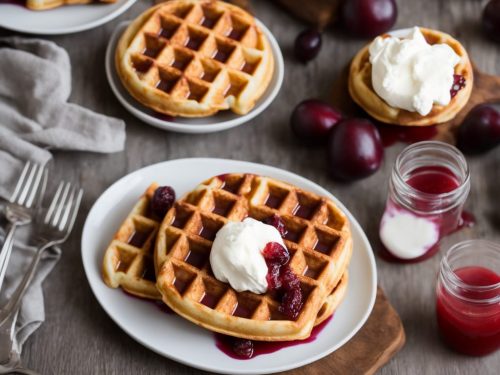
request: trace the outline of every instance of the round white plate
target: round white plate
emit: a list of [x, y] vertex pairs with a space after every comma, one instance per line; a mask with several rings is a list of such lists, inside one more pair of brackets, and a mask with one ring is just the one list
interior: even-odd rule
[[64, 6], [53, 9], [41, 11], [33, 11], [19, 4], [7, 3], [0, 3], [0, 26], [15, 31], [36, 34], [49, 35], [74, 33], [97, 27], [119, 16], [134, 4], [137, 0], [119, 0], [113, 4], [89, 4]]
[[177, 117], [170, 120], [165, 118], [166, 117], [144, 106], [133, 98], [126, 90], [122, 84], [116, 72], [114, 58], [116, 46], [119, 38], [128, 24], [127, 22], [121, 23], [116, 29], [109, 43], [106, 54], [106, 71], [107, 77], [113, 92], [124, 107], [132, 114], [139, 119], [151, 125], [161, 129], [184, 133], [208, 133], [220, 131], [232, 128], [245, 123], [249, 121], [258, 115], [268, 107], [277, 95], [282, 85], [284, 74], [284, 65], [282, 53], [276, 40], [267, 27], [263, 25], [260, 21], [256, 20], [257, 24], [267, 37], [270, 43], [275, 62], [275, 69], [270, 83], [267, 89], [263, 95], [257, 102], [254, 108], [247, 115], [238, 115], [229, 110], [219, 112], [212, 116], [200, 118], [187, 118]]
[[[213, 372], [231, 374], [257, 374], [279, 372], [299, 367], [320, 359], [342, 346], [362, 327], [369, 315], [375, 302], [377, 279], [375, 261], [371, 247], [359, 224], [341, 203], [326, 190], [312, 182], [292, 173], [272, 167], [253, 163], [223, 159], [193, 158], [167, 161], [140, 169], [120, 179], [105, 191], [93, 206], [86, 220], [82, 237], [82, 256], [84, 268], [91, 288], [100, 304], [113, 320], [129, 335], [148, 348], [166, 357], [190, 366]], [[104, 284], [101, 277], [101, 265], [104, 251], [123, 220], [146, 188], [154, 181], [162, 185], [172, 185], [179, 198], [208, 177], [230, 172], [241, 172], [265, 175], [288, 182], [305, 189], [332, 198], [351, 220], [354, 249], [349, 271], [350, 282], [345, 300], [337, 310], [334, 317], [324, 328], [315, 341], [282, 349], [271, 354], [261, 355], [244, 361], [231, 358], [216, 348], [213, 333], [197, 326], [176, 315], [166, 313], [150, 302], [130, 297], [119, 289], [111, 289]]]

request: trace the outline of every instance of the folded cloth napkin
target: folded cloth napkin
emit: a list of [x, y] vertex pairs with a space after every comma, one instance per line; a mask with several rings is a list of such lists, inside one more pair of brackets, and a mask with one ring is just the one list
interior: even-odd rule
[[125, 123], [121, 120], [101, 115], [67, 101], [71, 92], [71, 66], [67, 52], [53, 42], [37, 39], [28, 39], [17, 37], [0, 38], [0, 197], [8, 199], [27, 159], [44, 165], [51, 158], [50, 149], [75, 150], [101, 152], [115, 152], [123, 150], [125, 139]]
[[[45, 318], [44, 307], [43, 293], [41, 284], [56, 264], [60, 257], [62, 251], [58, 248], [53, 248], [45, 253], [38, 266], [37, 271], [23, 299], [21, 307], [16, 322], [14, 340], [14, 350], [21, 354], [22, 346], [30, 335], [41, 325]], [[35, 249], [21, 244], [21, 241], [17, 241], [13, 250], [0, 296], [0, 309], [5, 306], [24, 276], [34, 255]], [[3, 245], [3, 230], [0, 228], [0, 245]]]

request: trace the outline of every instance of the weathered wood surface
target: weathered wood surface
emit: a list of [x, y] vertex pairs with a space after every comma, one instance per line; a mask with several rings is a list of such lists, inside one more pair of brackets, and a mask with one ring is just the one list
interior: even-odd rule
[[[338, 80], [349, 60], [367, 42], [346, 36], [338, 29], [329, 30], [324, 36], [323, 47], [318, 59], [305, 66], [294, 61], [291, 54], [294, 38], [305, 26], [268, 1], [253, 1], [252, 10], [267, 24], [279, 41], [285, 57], [286, 71], [283, 89], [269, 109], [251, 122], [226, 132], [196, 136], [168, 133], [143, 124], [128, 113], [114, 97], [107, 83], [104, 71], [104, 56], [107, 43], [113, 30], [120, 21], [134, 17], [151, 4], [153, 0], [140, 0], [125, 15], [101, 27], [77, 34], [50, 38], [68, 50], [73, 66], [73, 90], [71, 101], [105, 114], [123, 118], [127, 124], [127, 143], [125, 152], [109, 155], [63, 152], [55, 153], [50, 189], [63, 179], [81, 183], [86, 189], [82, 212], [75, 230], [66, 246], [63, 258], [45, 284], [46, 306], [46, 322], [26, 344], [23, 357], [27, 365], [46, 374], [200, 374], [200, 372], [168, 360], [142, 347], [118, 328], [101, 308], [91, 293], [83, 270], [80, 253], [81, 228], [88, 211], [96, 199], [110, 184], [131, 171], [156, 162], [184, 157], [205, 156], [239, 159], [269, 164], [295, 172], [320, 184], [337, 196], [357, 218], [372, 242], [376, 244], [378, 221], [384, 207], [387, 181], [396, 156], [404, 146], [400, 144], [387, 149], [384, 165], [376, 174], [365, 180], [351, 184], [339, 184], [328, 178], [324, 150], [307, 148], [294, 138], [289, 130], [289, 117], [293, 106], [304, 98], [312, 97], [331, 98], [332, 83]], [[400, 315], [406, 331], [406, 346], [378, 373], [387, 374], [496, 374], [500, 366], [500, 353], [484, 358], [467, 358], [451, 352], [438, 340], [434, 316], [434, 287], [441, 254], [422, 264], [401, 266], [378, 261], [379, 283]], [[399, 12], [397, 27], [420, 25], [439, 29], [453, 34], [465, 45], [478, 69], [485, 73], [500, 75], [500, 47], [482, 36], [479, 20], [484, 1], [470, 0], [398, 0]], [[443, 251], [457, 241], [470, 238], [485, 238], [500, 242], [500, 203], [498, 182], [500, 178], [500, 148], [480, 157], [468, 158], [472, 174], [472, 189], [466, 207], [478, 217], [477, 227], [456, 233], [443, 241]], [[1, 35], [12, 35], [7, 31], [2, 31]]]

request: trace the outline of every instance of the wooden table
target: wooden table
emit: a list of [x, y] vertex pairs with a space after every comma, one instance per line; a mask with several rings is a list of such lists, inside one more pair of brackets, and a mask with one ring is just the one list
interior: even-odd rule
[[[195, 136], [163, 132], [140, 122], [124, 109], [111, 92], [104, 73], [104, 54], [111, 33], [120, 21], [135, 17], [153, 1], [141, 0], [124, 15], [102, 27], [76, 34], [49, 38], [69, 51], [73, 68], [73, 90], [71, 101], [99, 112], [124, 119], [127, 124], [126, 151], [110, 155], [69, 152], [55, 152], [50, 189], [61, 179], [79, 182], [85, 189], [83, 208], [73, 234], [64, 248], [64, 256], [45, 283], [46, 322], [29, 340], [24, 349], [23, 357], [26, 365], [47, 374], [199, 374], [200, 371], [183, 366], [151, 352], [126, 335], [108, 316], [96, 301], [89, 287], [83, 270], [80, 252], [81, 230], [86, 216], [93, 203], [106, 188], [125, 174], [152, 163], [186, 157], [205, 156], [238, 159], [268, 164], [297, 173], [322, 185], [343, 201], [358, 220], [373, 243], [377, 240], [377, 228], [384, 206], [387, 182], [396, 156], [405, 145], [398, 144], [387, 149], [385, 161], [380, 171], [369, 178], [352, 184], [339, 184], [328, 178], [324, 150], [307, 148], [293, 137], [289, 128], [289, 117], [294, 105], [306, 97], [330, 98], [332, 84], [355, 53], [366, 41], [351, 38], [334, 29], [324, 35], [323, 47], [318, 59], [305, 66], [294, 61], [291, 51], [295, 37], [305, 26], [266, 1], [255, 1], [255, 12], [270, 28], [279, 42], [285, 56], [286, 70], [284, 85], [276, 100], [265, 112], [249, 123], [235, 129], [216, 134]], [[478, 217], [476, 228], [463, 230], [444, 240], [441, 253], [430, 260], [421, 264], [404, 266], [390, 264], [378, 259], [379, 282], [400, 314], [407, 332], [407, 344], [399, 354], [381, 370], [380, 374], [494, 374], [500, 367], [500, 353], [484, 358], [468, 358], [452, 353], [438, 340], [434, 311], [434, 296], [435, 280], [441, 256], [450, 245], [464, 239], [481, 237], [500, 242], [500, 204], [498, 182], [500, 178], [500, 147], [486, 155], [468, 159], [472, 173], [472, 189], [466, 207]], [[421, 25], [452, 33], [465, 45], [478, 67], [487, 73], [500, 75], [500, 46], [485, 39], [480, 30], [480, 14], [485, 1], [465, 0], [429, 0], [421, 1], [399, 0], [398, 27]], [[2, 31], [1, 35], [11, 35], [9, 31]]]

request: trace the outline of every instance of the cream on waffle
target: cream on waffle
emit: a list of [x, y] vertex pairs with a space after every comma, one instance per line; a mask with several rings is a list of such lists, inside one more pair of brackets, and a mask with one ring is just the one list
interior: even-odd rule
[[115, 58], [118, 75], [128, 92], [142, 104], [158, 112], [174, 116], [193, 117], [209, 116], [221, 110], [229, 109], [238, 114], [247, 114], [265, 91], [271, 79], [274, 68], [274, 59], [269, 42], [251, 15], [239, 7], [220, 1], [174, 0], [158, 5], [148, 10], [131, 23], [122, 36], [117, 47]]
[[105, 252], [102, 271], [104, 281], [110, 287], [115, 288], [120, 287], [129, 293], [139, 297], [151, 299], [160, 299], [161, 297], [156, 287], [156, 281], [153, 256], [156, 236], [161, 219], [154, 216], [151, 212], [150, 203], [158, 184], [153, 183], [141, 197], [120, 227]]
[[36, 10], [45, 10], [54, 8], [59, 7], [64, 5], [87, 4], [95, 2], [96, 3], [113, 3], [117, 1], [115, 0], [58, 0], [27, 0], [26, 5], [29, 9]]
[[[352, 250], [352, 241], [349, 223], [342, 211], [330, 200], [300, 189], [292, 185], [269, 178], [246, 174], [229, 174], [210, 178], [176, 203], [168, 212], [159, 228], [155, 250], [155, 266], [157, 270], [157, 286], [166, 304], [181, 316], [207, 329], [236, 337], [267, 341], [303, 339], [309, 336], [318, 314], [327, 297], [339, 283], [349, 264]], [[249, 216], [259, 220], [264, 220], [276, 214], [280, 216], [287, 230], [284, 240], [291, 256], [289, 266], [299, 278], [304, 299], [304, 304], [296, 320], [291, 320], [279, 312], [280, 301], [276, 295], [270, 292], [260, 295], [249, 292], [238, 292], [214, 277], [209, 264], [209, 255], [215, 234], [229, 220], [240, 221]], [[335, 307], [335, 297], [331, 302]]]
[[372, 66], [369, 60], [369, 44], [359, 51], [350, 65], [348, 84], [349, 92], [353, 100], [365, 110], [369, 115], [382, 122], [391, 124], [413, 126], [424, 126], [437, 124], [452, 120], [468, 101], [472, 91], [473, 83], [473, 70], [471, 62], [465, 49], [458, 41], [451, 36], [440, 31], [424, 28], [419, 28], [429, 44], [448, 44], [461, 58], [461, 62], [455, 66], [455, 74], [465, 77], [466, 84], [451, 100], [448, 105], [442, 106], [435, 104], [428, 115], [423, 116], [416, 112], [412, 112], [390, 106], [374, 91], [372, 84]]

